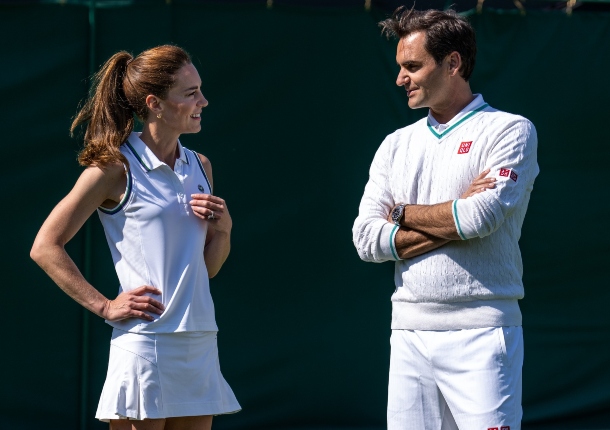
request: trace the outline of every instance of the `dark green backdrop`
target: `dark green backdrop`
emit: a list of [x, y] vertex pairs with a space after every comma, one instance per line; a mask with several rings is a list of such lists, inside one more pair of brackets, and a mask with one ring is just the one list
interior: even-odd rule
[[[212, 159], [217, 194], [227, 199], [234, 220], [233, 253], [212, 286], [220, 329], [219, 343], [223, 372], [245, 409], [241, 413], [215, 419], [215, 429], [384, 429], [393, 266], [361, 263], [351, 243], [351, 228], [373, 155], [385, 135], [427, 114], [423, 110], [409, 111], [403, 91], [395, 86], [394, 43], [382, 39], [376, 24], [386, 13], [376, 9], [199, 5], [176, 2], [97, 9], [92, 44], [87, 8], [72, 5], [0, 6], [1, 67], [0, 80], [4, 195], [2, 263], [2, 378], [0, 384], [0, 429], [105, 429], [93, 417], [106, 369], [110, 328], [91, 314], [88, 325], [81, 309], [66, 296], [27, 258], [35, 233], [52, 207], [67, 193], [81, 171], [75, 160], [79, 142], [68, 137], [69, 121], [87, 90], [90, 54], [96, 67], [118, 49], [135, 52], [170, 41], [192, 52], [210, 105], [204, 110], [202, 133], [184, 137], [182, 142]], [[524, 373], [524, 429], [610, 428], [610, 349], [608, 345], [610, 284], [603, 268], [609, 256], [610, 207], [606, 185], [610, 151], [607, 131], [610, 58], [610, 15], [599, 14], [529, 13], [525, 16], [488, 11], [471, 16], [480, 44], [472, 85], [492, 106], [529, 117], [538, 128], [540, 175], [536, 183], [521, 241], [525, 270], [526, 299], [522, 301], [526, 349]], [[99, 221], [93, 216], [90, 241], [80, 232], [67, 248], [80, 267], [90, 260], [89, 280], [109, 297], [115, 294], [118, 284]]]

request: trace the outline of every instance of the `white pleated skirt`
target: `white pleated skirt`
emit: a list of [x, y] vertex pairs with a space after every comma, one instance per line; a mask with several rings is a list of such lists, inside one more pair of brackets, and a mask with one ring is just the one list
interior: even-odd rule
[[114, 329], [112, 336], [107, 377], [104, 385], [95, 418], [106, 422], [112, 419], [132, 419], [139, 420], [187, 416], [218, 415], [238, 412], [241, 408], [230, 387], [222, 376], [219, 365], [216, 332], [188, 332], [153, 334], [144, 334], [132, 333]]

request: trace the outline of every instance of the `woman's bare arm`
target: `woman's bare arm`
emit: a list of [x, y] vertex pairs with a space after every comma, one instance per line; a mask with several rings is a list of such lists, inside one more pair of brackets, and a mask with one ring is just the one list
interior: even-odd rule
[[[192, 194], [190, 203], [195, 215], [209, 223], [204, 252], [204, 258], [209, 278], [213, 278], [219, 271], [229, 255], [230, 249], [230, 240], [232, 225], [232, 220], [225, 201], [219, 197], [209, 194]], [[210, 161], [202, 155], [198, 154], [212, 186], [213, 183], [212, 170]], [[208, 218], [213, 212], [214, 218]]]
[[160, 294], [159, 290], [150, 286], [143, 286], [133, 291], [119, 295], [114, 301], [108, 299], [90, 284], [85, 279], [65, 250], [65, 244], [71, 240], [99, 205], [117, 200], [116, 193], [124, 192], [126, 183], [123, 165], [111, 165], [102, 169], [98, 167], [89, 167], [83, 172], [70, 192], [53, 210], [43, 224], [35, 239], [30, 256], [53, 280], [60, 288], [81, 305], [97, 315], [110, 320], [118, 320], [131, 317], [153, 320], [152, 316], [148, 315], [144, 311], [160, 314], [163, 308], [161, 303], [142, 294], [147, 293]]

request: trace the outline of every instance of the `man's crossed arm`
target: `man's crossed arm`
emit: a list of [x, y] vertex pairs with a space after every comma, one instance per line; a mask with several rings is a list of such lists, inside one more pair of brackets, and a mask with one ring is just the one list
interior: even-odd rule
[[[438, 248], [453, 240], [461, 240], [455, 225], [452, 209], [452, 201], [431, 205], [407, 205], [404, 209], [403, 216], [400, 221], [400, 227], [395, 236], [395, 248], [400, 259], [412, 258]], [[464, 199], [473, 195], [494, 187], [495, 178], [484, 178], [491, 171], [488, 169], [475, 178], [469, 187], [460, 197]], [[388, 221], [392, 222], [389, 214]]]

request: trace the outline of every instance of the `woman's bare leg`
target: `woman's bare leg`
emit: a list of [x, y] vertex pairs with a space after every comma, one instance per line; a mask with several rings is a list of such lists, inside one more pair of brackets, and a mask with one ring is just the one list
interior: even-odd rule
[[137, 420], [120, 419], [116, 420], [110, 420], [110, 430], [165, 430], [166, 419], [153, 419]]
[[192, 416], [182, 417], [166, 418], [166, 424], [164, 430], [211, 430], [212, 424], [213, 415], [207, 415], [205, 416]]
[[130, 420], [126, 419], [110, 420], [110, 430], [211, 430], [213, 415], [207, 415], [205, 416], [198, 416], [176, 417], [160, 419]]

